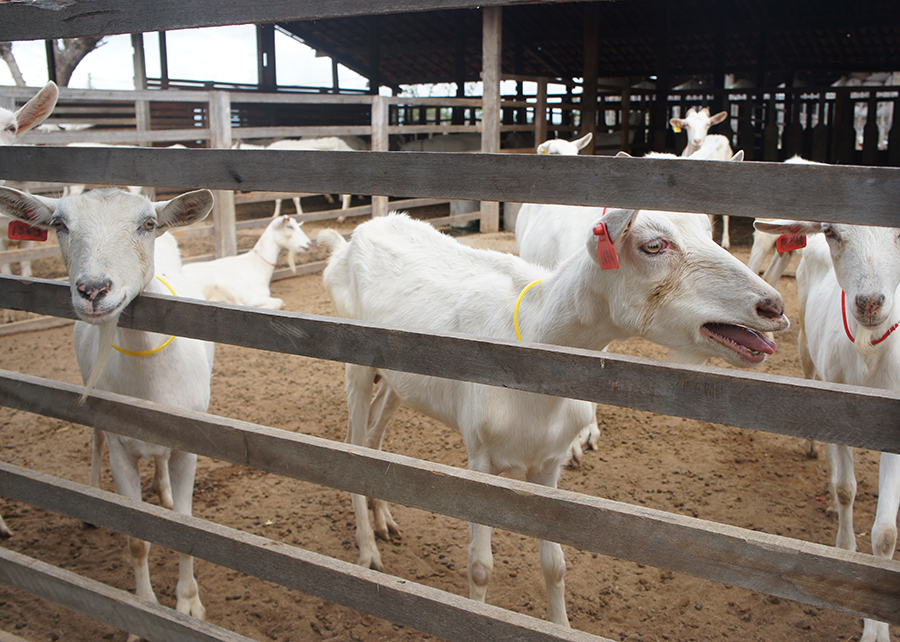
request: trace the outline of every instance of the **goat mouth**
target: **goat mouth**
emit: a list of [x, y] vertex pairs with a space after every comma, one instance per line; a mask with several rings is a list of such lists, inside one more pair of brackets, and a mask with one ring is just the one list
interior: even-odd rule
[[81, 319], [86, 322], [95, 324], [104, 322], [110, 318], [118, 315], [127, 304], [127, 297], [123, 297], [120, 302], [112, 306], [104, 307], [97, 309], [84, 305], [80, 306], [76, 306], [76, 312]]
[[760, 363], [769, 355], [774, 354], [778, 345], [756, 330], [745, 326], [720, 323], [706, 323], [701, 328], [701, 332], [713, 340], [731, 350], [750, 363]]

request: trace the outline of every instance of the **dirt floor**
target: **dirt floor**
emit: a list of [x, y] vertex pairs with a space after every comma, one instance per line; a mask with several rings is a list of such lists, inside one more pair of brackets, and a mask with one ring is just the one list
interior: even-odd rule
[[[826, 460], [807, 458], [798, 439], [624, 409], [600, 407], [602, 449], [586, 453], [582, 466], [564, 471], [559, 485], [565, 489], [822, 544], [833, 544], [837, 521], [828, 513]], [[616, 640], [726, 640], [805, 641], [858, 639], [862, 623], [855, 617], [565, 547], [567, 603], [572, 626]], [[348, 561], [356, 561], [353, 514], [347, 494], [201, 457], [195, 482], [194, 515]], [[210, 413], [343, 441], [347, 425], [341, 364], [218, 345]], [[420, 640], [432, 637], [199, 560], [195, 567], [209, 621], [257, 640]], [[0, 510], [15, 534], [1, 545], [125, 590], [133, 591], [133, 576], [123, 536], [103, 529], [85, 530], [73, 520], [0, 498]], [[467, 525], [458, 520], [399, 506], [392, 509], [403, 534], [393, 542], [380, 544], [386, 570], [397, 576], [466, 596]], [[90, 458], [88, 428], [0, 408], [0, 459], [87, 484]], [[0, 586], [0, 629], [34, 642], [50, 640], [125, 640], [124, 632]], [[488, 595], [489, 603], [537, 617], [545, 617], [546, 602], [535, 540], [497, 530], [494, 535], [495, 573]], [[0, 367], [80, 385], [69, 327], [0, 338]], [[385, 450], [463, 467], [466, 454], [459, 435], [422, 415], [401, 409], [387, 434]], [[869, 535], [877, 494], [877, 458], [872, 452], [857, 454], [858, 497], [855, 511], [860, 550], [870, 551]], [[319, 275], [275, 282], [273, 292], [293, 311], [333, 315]], [[151, 550], [151, 575], [161, 603], [173, 607], [178, 556], [160, 547]], [[794, 328], [778, 336], [778, 352], [760, 371], [800, 377]], [[651, 357], [664, 357], [664, 349], [633, 339], [613, 349]], [[515, 251], [512, 234], [469, 237], [468, 242]], [[793, 267], [781, 284], [792, 320], [798, 314]], [[736, 255], [746, 261], [749, 249], [749, 230], [738, 225]], [[244, 234], [238, 243], [243, 250], [253, 246], [253, 234]], [[48, 263], [37, 267], [37, 275], [60, 269]], [[146, 490], [152, 477], [149, 466], [144, 471]], [[322, 260], [320, 249], [303, 260]], [[107, 469], [102, 484], [114, 488]], [[312, 238], [318, 225], [306, 224]]]

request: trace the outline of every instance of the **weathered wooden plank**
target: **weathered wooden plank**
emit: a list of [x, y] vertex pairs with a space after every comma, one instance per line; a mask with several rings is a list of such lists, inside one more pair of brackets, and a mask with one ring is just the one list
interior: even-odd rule
[[4, 337], [27, 332], [45, 330], [60, 327], [74, 323], [73, 319], [66, 319], [50, 316], [42, 316], [42, 317], [9, 323], [0, 324], [0, 337]]
[[364, 136], [372, 134], [369, 126], [278, 126], [276, 127], [236, 127], [232, 129], [234, 139], [247, 140], [261, 138], [291, 138], [337, 136]]
[[[824, 607], [900, 622], [900, 562], [630, 505], [326, 440], [97, 391], [82, 406], [76, 402], [82, 388], [12, 373], [0, 375], [0, 403], [23, 410], [38, 411], [52, 417], [171, 446], [221, 460], [346, 491], [355, 492], [600, 553]], [[19, 489], [24, 480], [11, 474], [39, 476], [0, 462], [0, 487], [4, 496], [83, 519], [69, 512], [70, 499], [45, 497], [47, 491]], [[178, 550], [179, 546], [156, 533], [130, 533]], [[221, 564], [202, 553], [202, 547], [190, 549], [198, 556]]]
[[[706, 366], [691, 366], [632, 356], [448, 334], [435, 335], [342, 319], [283, 311], [264, 311], [225, 304], [182, 300], [160, 295], [144, 295], [135, 300], [120, 316], [120, 326], [272, 351], [467, 381], [589, 401], [900, 454], [900, 432], [896, 429], [900, 408], [900, 392], [880, 390]], [[21, 309], [73, 319], [68, 284], [0, 275], [0, 308]]]
[[[3, 493], [43, 508], [156, 543], [235, 570], [451, 640], [466, 642], [478, 640], [535, 642], [557, 640], [604, 642], [603, 638], [488, 605], [352, 564], [193, 517], [188, 517], [144, 503], [138, 505], [120, 496], [6, 464], [0, 464]], [[177, 635], [156, 639], [181, 640]]]
[[50, 246], [33, 248], [10, 250], [3, 251], [0, 255], [0, 265], [25, 261], [30, 261], [53, 256], [60, 256], [59, 245], [52, 245]]
[[[145, 100], [167, 102], [195, 102], [206, 103], [209, 99], [209, 92], [202, 90], [108, 90], [59, 87], [59, 97], [61, 102], [72, 100], [82, 100], [95, 102], [120, 101], [131, 103], [131, 107], [124, 107], [133, 113], [133, 103], [137, 100]], [[26, 100], [32, 97], [41, 87], [0, 86], [0, 96], [11, 96], [18, 99]]]
[[197, 0], [187, 3], [176, 0], [146, 0], [131, 2], [124, 0], [89, 0], [73, 3], [62, 0], [45, 0], [38, 3], [0, 3], [0, 40], [28, 40], [171, 30], [197, 27], [276, 22], [352, 16], [453, 9], [505, 5], [534, 4], [537, 0], [391, 0], [270, 0], [266, 2], [249, 3], [238, 0]]
[[81, 131], [63, 132], [28, 132], [28, 143], [34, 145], [67, 145], [71, 143], [87, 142], [122, 145], [159, 142], [167, 142], [172, 143], [186, 141], [207, 140], [211, 137], [208, 129], [198, 127], [190, 129], [141, 131], [136, 130], [103, 130], [93, 129]]
[[468, 200], [535, 202], [651, 208], [749, 216], [802, 218], [900, 227], [896, 203], [900, 201], [900, 169], [889, 167], [861, 167], [722, 162], [692, 163], [668, 159], [621, 159], [609, 157], [550, 157], [533, 154], [468, 154], [405, 152], [349, 152], [201, 149], [149, 149], [8, 147], [0, 150], [0, 179], [57, 181], [127, 185], [141, 183], [187, 189], [202, 186], [222, 190], [344, 193]]
[[[83, 577], [13, 551], [0, 548], [0, 583], [7, 585], [91, 618], [137, 635], [146, 640], [176, 640], [188, 642], [254, 642], [249, 638], [170, 609], [138, 598], [132, 594]], [[4, 638], [0, 632], [0, 642], [21, 638]]]

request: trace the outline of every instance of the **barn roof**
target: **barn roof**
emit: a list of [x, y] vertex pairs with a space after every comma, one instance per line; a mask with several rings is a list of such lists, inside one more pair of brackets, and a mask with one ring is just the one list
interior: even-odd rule
[[[673, 78], [727, 72], [758, 78], [761, 71], [808, 74], [812, 82], [828, 82], [849, 71], [895, 71], [900, 61], [900, 4], [892, 0], [731, 0], [726, 3], [715, 0], [616, 0], [612, 1], [506, 6], [503, 15], [503, 74], [573, 78], [583, 76], [586, 14], [596, 11], [595, 28], [599, 38], [599, 76], [636, 77], [670, 74]], [[478, 80], [481, 69], [481, 12], [464, 9], [278, 23], [281, 28], [364, 76], [373, 78], [376, 60], [380, 84], [391, 85]]]

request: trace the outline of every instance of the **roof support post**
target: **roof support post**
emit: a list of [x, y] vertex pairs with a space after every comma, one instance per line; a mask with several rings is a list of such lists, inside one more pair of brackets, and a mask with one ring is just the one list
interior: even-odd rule
[[276, 67], [275, 50], [275, 30], [273, 24], [257, 25], [256, 31], [257, 39], [258, 84], [259, 90], [266, 91], [275, 91], [277, 88]]
[[[134, 79], [135, 90], [147, 90], [146, 64], [145, 53], [142, 33], [132, 33], [131, 40], [133, 51]], [[151, 122], [150, 105], [149, 101], [141, 100], [135, 102], [136, 126], [138, 133], [147, 132], [152, 129]], [[142, 188], [142, 193], [149, 198], [155, 199], [156, 188], [146, 186]], [[151, 142], [140, 142], [139, 145], [145, 147], [153, 147]]]
[[[389, 119], [389, 106], [387, 98], [383, 96], [377, 95], [372, 97], [371, 116], [371, 126], [372, 130], [371, 151], [389, 151], [389, 137], [388, 133]], [[388, 196], [372, 195], [372, 217], [386, 216], [388, 212]]]
[[[483, 69], [482, 73], [483, 87], [481, 149], [482, 153], [498, 153], [500, 149], [500, 81], [502, 46], [502, 8], [497, 6], [483, 8]], [[499, 202], [481, 202], [480, 232], [499, 232]]]
[[[217, 258], [236, 255], [236, 224], [234, 193], [230, 190], [214, 190], [215, 204], [213, 210], [213, 223], [214, 241]], [[216, 90], [210, 92], [209, 112], [210, 142], [210, 148], [229, 149], [232, 144], [231, 119], [231, 102], [230, 95], [224, 91]]]
[[594, 135], [585, 150], [584, 154], [593, 154], [595, 147], [598, 106], [597, 102], [599, 65], [599, 6], [595, 3], [585, 3], [584, 8], [584, 63], [583, 82], [581, 100], [581, 123], [580, 132], [582, 136], [590, 133]]

